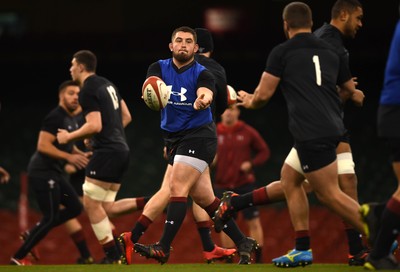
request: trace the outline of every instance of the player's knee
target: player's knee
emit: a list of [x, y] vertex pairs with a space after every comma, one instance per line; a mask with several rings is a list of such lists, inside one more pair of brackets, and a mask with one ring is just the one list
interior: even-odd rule
[[108, 191], [97, 185], [93, 183], [86, 181], [85, 181], [82, 188], [83, 188], [83, 191], [84, 195], [94, 200], [100, 201], [104, 201], [105, 197], [106, 198]]
[[350, 152], [344, 152], [346, 153], [341, 153], [337, 155], [338, 169], [338, 173], [339, 175], [346, 174], [355, 174], [355, 164], [353, 160], [352, 153]]

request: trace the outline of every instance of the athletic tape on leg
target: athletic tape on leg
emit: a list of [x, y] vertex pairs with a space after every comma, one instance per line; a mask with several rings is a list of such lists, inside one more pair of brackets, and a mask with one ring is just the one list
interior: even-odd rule
[[107, 193], [108, 191], [97, 185], [93, 183], [89, 182], [85, 180], [85, 181], [82, 187], [83, 189], [83, 193], [87, 196], [94, 200], [100, 201], [104, 201], [105, 197], [106, 199]]
[[103, 220], [98, 223], [94, 224], [92, 224], [92, 228], [94, 232], [96, 237], [101, 244], [104, 244], [114, 239], [112, 233], [111, 225], [109, 220], [106, 216]]
[[345, 152], [343, 153], [337, 154], [338, 169], [338, 173], [339, 175], [344, 174], [355, 174], [355, 164], [353, 160], [352, 153], [350, 152]]

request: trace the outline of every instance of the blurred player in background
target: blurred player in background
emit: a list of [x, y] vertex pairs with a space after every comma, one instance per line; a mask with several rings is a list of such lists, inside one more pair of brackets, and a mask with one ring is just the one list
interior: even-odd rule
[[[252, 191], [256, 188], [254, 167], [259, 166], [266, 162], [270, 155], [270, 150], [267, 144], [259, 133], [252, 127], [241, 120], [239, 120], [240, 110], [237, 105], [230, 105], [221, 116], [221, 121], [217, 125], [218, 146], [216, 159], [214, 160], [215, 168], [215, 177], [213, 183], [214, 191], [217, 197], [221, 198], [224, 191], [232, 191], [238, 194], [244, 194]], [[242, 214], [249, 230], [249, 236], [254, 237], [260, 246], [256, 251], [256, 263], [262, 263], [262, 258], [263, 232], [257, 207], [254, 206], [243, 209]], [[233, 247], [232, 241], [223, 233], [221, 233], [222, 246], [227, 247]]]
[[71, 143], [65, 144], [58, 143], [56, 137], [59, 127], [71, 131], [79, 127], [73, 113], [79, 105], [78, 100], [78, 95], [80, 91], [78, 84], [72, 81], [64, 81], [59, 88], [59, 105], [46, 116], [42, 124], [38, 138], [37, 149], [31, 158], [28, 167], [28, 179], [29, 185], [35, 193], [37, 203], [43, 215], [42, 219], [31, 229], [25, 233], [24, 242], [11, 259], [10, 263], [16, 265], [27, 265], [31, 264], [29, 259], [26, 257], [32, 250], [47, 234], [51, 229], [69, 220], [78, 216], [82, 210], [82, 205], [76, 193], [70, 184], [66, 180], [64, 176], [64, 166], [67, 162], [73, 165], [78, 169], [84, 168], [88, 162], [88, 158]]

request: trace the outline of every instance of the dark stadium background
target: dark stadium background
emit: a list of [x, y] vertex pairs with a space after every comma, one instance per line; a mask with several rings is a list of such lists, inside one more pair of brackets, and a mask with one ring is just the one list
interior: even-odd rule
[[[159, 128], [159, 113], [149, 110], [140, 98], [142, 84], [149, 64], [161, 58], [171, 57], [168, 47], [172, 30], [179, 26], [205, 27], [206, 23], [205, 12], [216, 9], [232, 11], [239, 16], [234, 27], [226, 32], [214, 32], [215, 51], [214, 58], [226, 67], [229, 83], [237, 90], [242, 89], [252, 91], [257, 84], [269, 52], [273, 46], [285, 40], [282, 30], [281, 13], [283, 6], [290, 1], [279, 0], [253, 1], [145, 1], [141, 2], [125, 0], [61, 0], [57, 1], [43, 0], [34, 1], [14, 0], [2, 0], [0, 6], [0, 100], [1, 104], [0, 121], [0, 165], [9, 170], [12, 178], [9, 184], [0, 186], [0, 209], [17, 214], [19, 191], [19, 176], [25, 169], [35, 148], [39, 128], [44, 115], [58, 103], [57, 89], [60, 82], [70, 78], [69, 70], [72, 53], [81, 49], [90, 49], [98, 55], [98, 74], [107, 77], [118, 86], [132, 113], [133, 122], [125, 129], [131, 150], [131, 161], [119, 197], [150, 195], [159, 187], [166, 166], [161, 154], [163, 145]], [[350, 61], [353, 75], [358, 77], [359, 87], [367, 94], [364, 108], [357, 108], [350, 103], [346, 107], [346, 123], [351, 132], [353, 153], [359, 182], [360, 202], [385, 200], [395, 188], [396, 182], [393, 176], [384, 144], [376, 136], [376, 110], [383, 78], [383, 73], [392, 33], [398, 18], [398, 0], [374, 1], [362, 1], [365, 15], [362, 28], [355, 39], [345, 42], [350, 52]], [[279, 90], [267, 106], [260, 110], [254, 111], [242, 110], [242, 118], [260, 131], [271, 148], [272, 155], [266, 165], [257, 169], [259, 187], [278, 178], [281, 165], [291, 147], [292, 140], [287, 128], [286, 105]], [[333, 0], [304, 1], [313, 9], [314, 28], [329, 20]], [[312, 195], [312, 203], [319, 205]], [[35, 202], [31, 201], [30, 206], [35, 209]], [[278, 209], [285, 205], [279, 203]]]

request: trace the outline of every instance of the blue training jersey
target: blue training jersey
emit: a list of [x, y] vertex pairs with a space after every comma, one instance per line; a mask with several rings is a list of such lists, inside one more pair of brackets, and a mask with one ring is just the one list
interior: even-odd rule
[[162, 78], [166, 85], [171, 90], [171, 94], [167, 105], [161, 112], [161, 128], [169, 132], [176, 132], [196, 128], [210, 123], [213, 121], [211, 109], [209, 108], [198, 111], [193, 108], [194, 103], [197, 97], [197, 88], [202, 87], [199, 83], [199, 76], [206, 68], [195, 61], [187, 66], [178, 70], [173, 64], [172, 59], [168, 59], [164, 60], [159, 60], [158, 63], [160, 65]]
[[384, 83], [382, 91], [381, 90], [380, 104], [385, 105], [400, 105], [400, 19], [397, 23], [395, 31], [393, 36], [389, 53], [387, 61], [386, 66], [384, 77]]

